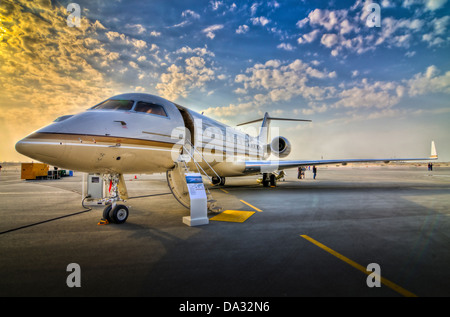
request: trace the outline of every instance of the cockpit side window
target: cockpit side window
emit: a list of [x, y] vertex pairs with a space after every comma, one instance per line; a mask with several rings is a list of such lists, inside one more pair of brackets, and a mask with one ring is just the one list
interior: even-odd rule
[[115, 100], [109, 99], [91, 108], [91, 110], [119, 110], [128, 111], [132, 109], [134, 102], [135, 101], [129, 100]]
[[163, 106], [156, 104], [147, 102], [143, 102], [142, 101], [138, 102], [134, 110], [137, 112], [141, 112], [167, 117], [167, 113], [165, 111]]

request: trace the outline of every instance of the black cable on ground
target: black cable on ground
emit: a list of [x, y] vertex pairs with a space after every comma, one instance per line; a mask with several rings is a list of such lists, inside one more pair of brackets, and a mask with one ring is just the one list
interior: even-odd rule
[[89, 197], [85, 197], [82, 201], [82, 206], [87, 210], [85, 210], [71, 214], [58, 217], [46, 220], [40, 222], [34, 223], [19, 227], [0, 232], [0, 235], [15, 231], [27, 228], [38, 225], [61, 219], [77, 215], [87, 212], [92, 210], [92, 208], [88, 208], [84, 206], [84, 200]]

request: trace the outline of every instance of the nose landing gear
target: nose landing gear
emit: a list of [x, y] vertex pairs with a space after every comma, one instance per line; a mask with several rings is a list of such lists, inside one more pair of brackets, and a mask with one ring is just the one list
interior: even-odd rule
[[109, 198], [103, 199], [106, 206], [103, 211], [103, 216], [101, 220], [97, 225], [104, 225], [110, 223], [121, 224], [125, 223], [129, 215], [129, 210], [127, 206], [117, 203], [125, 201], [120, 197], [128, 198], [123, 176], [118, 174], [105, 175], [104, 177], [107, 182], [109, 180], [110, 185], [109, 190]]

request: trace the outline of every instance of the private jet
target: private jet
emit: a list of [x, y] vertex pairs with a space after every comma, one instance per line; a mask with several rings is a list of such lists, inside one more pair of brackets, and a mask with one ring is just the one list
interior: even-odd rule
[[190, 201], [185, 176], [186, 171], [196, 171], [209, 179], [216, 186], [224, 185], [226, 178], [251, 175], [262, 175], [262, 187], [275, 186], [278, 173], [286, 169], [303, 166], [373, 162], [437, 160], [437, 155], [434, 140], [431, 144], [431, 156], [423, 158], [341, 159], [331, 160], [281, 160], [289, 155], [292, 148], [291, 143], [270, 126], [271, 121], [276, 120], [303, 121], [307, 122], [311, 120], [270, 117], [267, 112], [262, 118], [243, 123], [238, 126], [258, 122], [263, 122], [256, 136], [251, 136], [238, 128], [231, 127], [175, 103], [154, 95], [138, 93], [128, 93], [114, 96], [78, 114], [59, 117], [52, 123], [18, 141], [15, 149], [23, 155], [50, 165], [86, 173], [102, 175], [104, 180], [110, 182], [110, 189], [103, 215], [107, 221], [118, 224], [125, 223], [129, 214], [128, 207], [119, 202], [129, 199], [123, 174], [142, 174], [165, 173], [170, 190], [179, 203], [189, 209]]

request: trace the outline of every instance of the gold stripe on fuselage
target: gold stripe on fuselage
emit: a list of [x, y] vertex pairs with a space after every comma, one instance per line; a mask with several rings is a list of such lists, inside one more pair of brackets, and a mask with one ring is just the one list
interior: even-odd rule
[[111, 136], [91, 135], [75, 134], [53, 133], [47, 133], [37, 132], [27, 137], [27, 139], [52, 140], [59, 140], [65, 142], [74, 142], [105, 143], [127, 145], [153, 146], [170, 148], [174, 146], [177, 142], [166, 142], [162, 141], [148, 140], [133, 138], [128, 138]]

